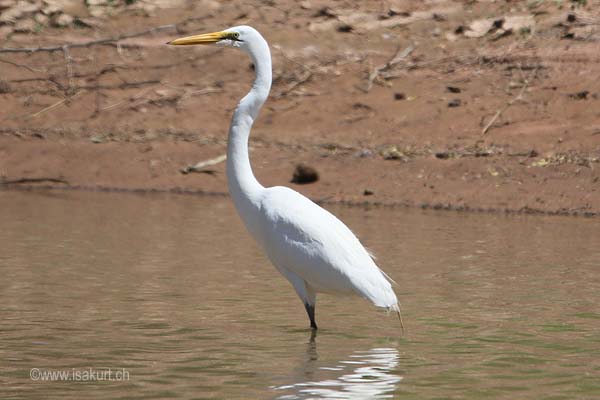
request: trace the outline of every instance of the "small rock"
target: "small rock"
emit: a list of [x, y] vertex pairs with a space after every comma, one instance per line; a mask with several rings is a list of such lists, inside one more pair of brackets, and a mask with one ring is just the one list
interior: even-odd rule
[[366, 189], [363, 191], [363, 195], [368, 196], [374, 195], [374, 192], [372, 190]]
[[73, 22], [74, 18], [70, 15], [69, 14], [61, 13], [55, 18], [53, 18], [53, 26], [58, 27], [64, 27], [71, 26]]
[[499, 176], [500, 173], [496, 170], [493, 168], [489, 167], [488, 169], [488, 173], [492, 176], [495, 177]]
[[325, 6], [319, 9], [314, 16], [317, 17], [323, 17], [332, 18], [337, 18], [337, 13], [333, 10], [330, 8]]
[[177, 91], [173, 89], [158, 89], [154, 91], [158, 96], [163, 97], [172, 97], [177, 94]]
[[508, 32], [531, 32], [535, 26], [535, 19], [533, 15], [514, 15], [512, 16], [508, 16], [503, 19], [502, 29]]
[[455, 33], [463, 33], [465, 37], [473, 38], [477, 38], [485, 36], [489, 32], [497, 25], [495, 18], [486, 18], [473, 21], [469, 25], [467, 29], [463, 28], [462, 32], [458, 32], [458, 27]]
[[406, 100], [406, 98], [407, 98], [405, 94], [401, 92], [396, 92], [394, 95], [394, 100]]
[[88, 11], [91, 17], [98, 18], [103, 17], [107, 12], [107, 8], [102, 6], [91, 6], [91, 5], [88, 7]]
[[369, 149], [362, 149], [354, 154], [356, 155], [354, 156], [361, 158], [363, 158], [372, 157], [374, 152]]
[[549, 159], [543, 158], [530, 164], [533, 167], [547, 167], [549, 164], [550, 166], [550, 161], [548, 160]]
[[352, 107], [353, 109], [358, 110], [365, 110], [369, 111], [373, 110], [373, 108], [367, 104], [357, 102], [352, 105]]
[[77, 17], [75, 18], [74, 19], [73, 24], [78, 27], [93, 28], [99, 28], [101, 24], [100, 25], [99, 21], [93, 18], [83, 18]]
[[11, 90], [9, 83], [6, 80], [0, 79], [0, 94], [9, 93]]
[[448, 107], [452, 108], [461, 106], [462, 103], [460, 99], [454, 99], [448, 102]]
[[409, 17], [411, 14], [411, 12], [397, 7], [391, 6], [388, 11], [388, 16], [391, 17], [396, 16]]
[[535, 19], [533, 15], [511, 15], [506, 17], [496, 18], [486, 18], [473, 21], [464, 32], [464, 36], [471, 38], [479, 38], [491, 33], [495, 33], [494, 39], [497, 39], [508, 34], [521, 32], [523, 33], [532, 32], [535, 26]]
[[302, 184], [312, 183], [318, 181], [319, 175], [317, 171], [313, 167], [302, 164], [298, 164], [295, 169], [293, 175], [291, 182], [293, 183]]
[[451, 155], [448, 151], [441, 151], [443, 152], [439, 152], [435, 153], [435, 157], [439, 159], [449, 159]]
[[585, 100], [587, 99], [590, 92], [588, 90], [585, 90], [571, 94], [569, 94], [569, 98], [570, 97], [577, 100]]
[[385, 160], [398, 160], [407, 161], [408, 159], [407, 155], [401, 151], [395, 146], [394, 147], [393, 145], [386, 148], [381, 151], [381, 154]]
[[301, 0], [300, 5], [301, 8], [306, 10], [311, 9], [311, 3], [308, 1], [302, 1]]
[[352, 32], [354, 29], [352, 25], [343, 23], [337, 27], [337, 31], [339, 32], [346, 33]]
[[460, 88], [452, 86], [447, 86], [446, 89], [448, 92], [453, 93], [461, 93], [462, 90]]
[[433, 13], [432, 17], [434, 21], [441, 22], [445, 21], [447, 20], [446, 16], [443, 15], [438, 13]]
[[583, 26], [574, 26], [570, 27], [568, 31], [561, 37], [565, 39], [582, 40], [588, 40], [593, 37], [597, 33], [597, 29], [591, 25], [587, 25]]
[[91, 142], [97, 144], [103, 143], [105, 142], [105, 138], [101, 136], [94, 136], [90, 138], [90, 140]]
[[48, 16], [42, 13], [37, 13], [36, 15], [35, 13], [34, 19], [38, 24], [43, 25], [47, 25], [49, 20]]

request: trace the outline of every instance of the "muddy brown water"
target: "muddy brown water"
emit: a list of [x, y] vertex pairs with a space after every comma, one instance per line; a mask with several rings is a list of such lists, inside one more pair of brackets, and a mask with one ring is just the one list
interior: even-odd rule
[[[228, 198], [65, 192], [34, 192], [0, 191], [0, 398], [214, 398], [347, 399], [392, 398], [413, 399], [544, 398], [549, 399], [600, 398], [600, 220], [583, 218], [516, 216], [426, 212], [402, 209], [328, 207], [348, 224], [378, 256], [378, 263], [398, 282], [397, 293], [401, 299], [406, 332], [402, 337], [397, 319], [359, 299], [320, 296], [316, 315], [321, 329], [313, 338], [302, 305], [287, 282], [274, 270], [244, 230]], [[48, 374], [63, 371], [62, 379]]]

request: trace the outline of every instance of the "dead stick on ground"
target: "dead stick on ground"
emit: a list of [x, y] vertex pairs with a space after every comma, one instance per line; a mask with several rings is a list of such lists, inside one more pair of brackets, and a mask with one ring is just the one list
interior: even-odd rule
[[41, 70], [35, 69], [26, 64], [20, 64], [15, 62], [9, 61], [11, 60], [0, 59], [0, 62], [12, 65], [16, 67], [23, 68], [27, 69], [28, 71], [36, 73], [40, 72], [44, 72]]
[[73, 71], [72, 62], [72, 58], [70, 54], [69, 47], [68, 45], [63, 45], [63, 51], [66, 63], [66, 67], [68, 82], [68, 92], [70, 95], [73, 91], [74, 86]]
[[227, 156], [224, 154], [219, 156], [212, 159], [202, 161], [192, 166], [188, 166], [180, 170], [183, 174], [187, 174], [191, 172], [196, 172], [213, 174], [215, 172], [212, 170], [205, 170], [204, 167], [215, 165], [222, 162], [226, 160]]
[[287, 95], [294, 91], [294, 90], [302, 84], [306, 82], [312, 77], [312, 73], [310, 70], [306, 69], [304, 74], [297, 80], [291, 83], [288, 87], [284, 89], [280, 92], [274, 95], [273, 97], [278, 99]]
[[193, 17], [185, 19], [177, 23], [155, 27], [142, 31], [129, 34], [125, 34], [111, 38], [106, 38], [80, 43], [68, 43], [56, 46], [21, 48], [0, 48], [0, 53], [27, 53], [64, 51], [64, 46], [68, 46], [70, 48], [83, 48], [98, 45], [111, 45], [122, 40], [143, 36], [166, 30], [178, 29], [179, 26], [189, 22], [198, 21], [211, 17], [210, 13], [201, 17]]
[[97, 89], [109, 90], [114, 89], [118, 89], [137, 88], [148, 85], [156, 85], [162, 82], [159, 80], [146, 80], [142, 81], [124, 82], [119, 84], [113, 85], [85, 85], [74, 87], [77, 89], [88, 89], [92, 90]]
[[12, 184], [35, 183], [47, 182], [58, 183], [68, 184], [68, 181], [61, 178], [43, 177], [38, 178], [21, 178], [9, 180], [0, 180], [0, 184], [8, 185]]
[[43, 109], [35, 113], [28, 116], [25, 116], [25, 118], [32, 118], [36, 117], [61, 105], [68, 101], [73, 99], [78, 96], [85, 91], [83, 90], [74, 94], [73, 96], [67, 97]]
[[366, 87], [362, 90], [365, 92], [369, 92], [373, 85], [373, 83], [380, 75], [382, 73], [389, 70], [402, 61], [411, 54], [414, 49], [412, 45], [407, 47], [403, 50], [398, 46], [397, 50], [392, 58], [384, 64], [373, 69], [369, 74]]
[[490, 120], [482, 130], [481, 135], [485, 135], [489, 130], [494, 123], [508, 108], [516, 102], [522, 99], [523, 95], [528, 87], [531, 79], [536, 74], [538, 67], [532, 71], [530, 76], [526, 79], [525, 79], [522, 87], [517, 96], [508, 101], [504, 107], [496, 112], [494, 116]]
[[145, 95], [151, 88], [146, 88], [137, 93], [133, 96], [122, 100], [118, 102], [102, 108], [100, 108], [100, 111], [106, 111], [117, 107], [129, 101], [135, 100]]
[[295, 60], [289, 56], [282, 50], [280, 48], [276, 48], [281, 55], [287, 60], [303, 68], [305, 72], [304, 74], [300, 76], [300, 77], [278, 93], [273, 96], [275, 98], [280, 98], [285, 96], [289, 94], [298, 87], [306, 82], [310, 80], [313, 75], [312, 69], [306, 65], [300, 62]]

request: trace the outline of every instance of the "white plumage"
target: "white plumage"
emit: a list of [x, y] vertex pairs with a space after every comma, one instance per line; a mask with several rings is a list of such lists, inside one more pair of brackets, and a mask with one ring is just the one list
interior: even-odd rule
[[255, 66], [256, 78], [251, 90], [240, 102], [233, 115], [228, 142], [227, 173], [229, 190], [237, 210], [248, 230], [263, 248], [271, 261], [281, 274], [289, 280], [304, 304], [313, 328], [317, 328], [314, 316], [317, 293], [356, 294], [370, 301], [376, 306], [400, 312], [398, 302], [388, 277], [378, 267], [369, 253], [348, 227], [332, 214], [297, 192], [287, 187], [264, 188], [254, 177], [248, 156], [248, 139], [252, 125], [269, 93], [272, 79], [270, 51], [267, 42], [255, 29], [247, 26], [236, 26], [224, 31], [186, 37], [169, 42], [173, 45], [216, 44], [240, 48], [250, 55]]

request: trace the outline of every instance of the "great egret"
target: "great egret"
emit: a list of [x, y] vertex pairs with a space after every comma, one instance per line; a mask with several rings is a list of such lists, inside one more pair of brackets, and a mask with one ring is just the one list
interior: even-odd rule
[[239, 214], [249, 232], [264, 249], [268, 257], [280, 273], [289, 280], [303, 302], [310, 321], [311, 328], [317, 329], [315, 318], [316, 296], [318, 292], [341, 294], [357, 294], [371, 301], [374, 305], [395, 311], [400, 315], [399, 305], [391, 284], [392, 280], [376, 265], [372, 257], [348, 227], [332, 214], [292, 189], [280, 186], [265, 188], [256, 179], [252, 171], [248, 151], [248, 141], [251, 128], [269, 94], [272, 81], [271, 57], [268, 44], [258, 31], [248, 26], [237, 26], [222, 31], [179, 38], [168, 43], [174, 45], [214, 44], [241, 49], [249, 55], [254, 64], [256, 77], [250, 91], [240, 102], [234, 112], [228, 138], [227, 159], [227, 174], [229, 191]]

